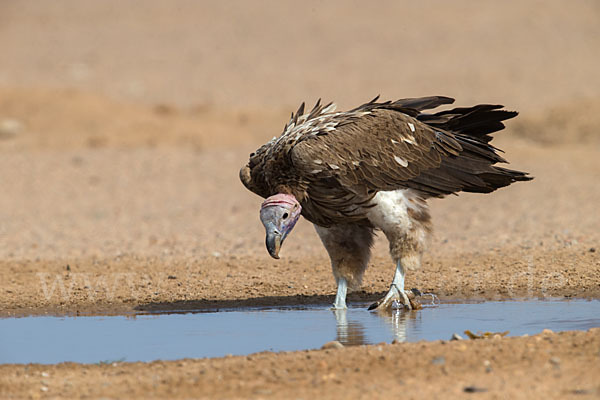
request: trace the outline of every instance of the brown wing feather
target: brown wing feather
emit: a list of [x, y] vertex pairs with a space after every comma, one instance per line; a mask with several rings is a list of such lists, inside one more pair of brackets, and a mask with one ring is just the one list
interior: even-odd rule
[[341, 126], [331, 133], [311, 136], [294, 145], [290, 153], [292, 164], [296, 171], [307, 183], [307, 197], [316, 203], [320, 215], [334, 221], [338, 215], [346, 219], [354, 217], [357, 221], [365, 217], [356, 210], [358, 204], [365, 204], [379, 191], [394, 190], [403, 187], [409, 187], [409, 181], [427, 170], [438, 168], [445, 157], [459, 154], [462, 148], [452, 135], [436, 131], [412, 117], [401, 112], [387, 109], [374, 109], [370, 113]]
[[462, 146], [449, 134], [435, 131], [430, 127], [403, 113], [384, 109], [377, 109], [349, 124], [339, 127], [333, 133], [312, 136], [293, 146], [291, 153], [291, 160], [297, 171], [312, 183], [324, 177], [333, 177], [343, 185], [351, 187], [358, 183], [366, 188], [360, 192], [365, 192], [369, 189], [378, 190], [396, 190], [399, 184], [417, 176], [424, 170], [439, 167], [443, 157], [460, 154]]
[[266, 144], [250, 156], [250, 161], [240, 172], [240, 178], [247, 188], [265, 198], [278, 192], [294, 194], [303, 206], [303, 215], [312, 222], [325, 227], [337, 223], [368, 223], [365, 218], [365, 208], [377, 192], [410, 187], [419, 191], [423, 197], [440, 196], [461, 191], [488, 192], [516, 181], [532, 179], [525, 173], [496, 167], [495, 163], [505, 161], [488, 142], [491, 138], [490, 133], [505, 128], [501, 121], [514, 117], [516, 113], [498, 109], [497, 105], [480, 105], [468, 108], [457, 108], [432, 114], [423, 114], [421, 111], [454, 102], [450, 97], [434, 96], [418, 99], [404, 99], [393, 102], [376, 103], [377, 99], [344, 113], [335, 113], [328, 105], [322, 106], [318, 103], [309, 114], [304, 114], [303, 104], [286, 126], [282, 135]]

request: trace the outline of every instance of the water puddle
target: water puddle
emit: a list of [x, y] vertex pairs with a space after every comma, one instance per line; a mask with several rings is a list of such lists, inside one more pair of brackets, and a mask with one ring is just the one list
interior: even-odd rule
[[600, 326], [600, 300], [540, 301], [542, 300], [473, 303], [445, 303], [426, 307], [416, 312], [394, 311], [385, 315], [366, 311], [366, 304], [352, 307], [345, 312], [334, 312], [327, 306], [234, 310], [217, 312], [141, 314], [129, 316], [74, 317], [32, 317], [0, 319], [0, 363], [56, 363], [66, 361], [89, 363], [121, 361], [144, 361], [226, 356], [227, 354], [242, 355], [263, 351], [287, 351], [319, 348], [328, 341], [337, 340], [347, 345], [359, 345], [383, 342], [449, 339], [453, 333], [462, 334], [464, 330], [497, 332], [510, 330], [509, 336], [538, 333], [546, 328], [556, 331], [569, 330], [583, 330]]

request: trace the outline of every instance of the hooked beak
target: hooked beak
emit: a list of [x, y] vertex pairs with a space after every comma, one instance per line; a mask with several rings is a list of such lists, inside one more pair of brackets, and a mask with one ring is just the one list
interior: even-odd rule
[[266, 246], [269, 253], [274, 259], [279, 259], [279, 252], [281, 247], [282, 241], [282, 237], [280, 233], [275, 229], [268, 229], [266, 236]]

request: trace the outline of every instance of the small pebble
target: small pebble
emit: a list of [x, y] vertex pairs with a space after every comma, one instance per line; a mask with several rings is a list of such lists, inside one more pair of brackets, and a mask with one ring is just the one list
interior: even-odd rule
[[488, 390], [485, 388], [483, 388], [475, 386], [467, 386], [463, 388], [463, 391], [467, 393], [472, 393], [485, 392]]
[[485, 368], [486, 373], [488, 373], [492, 372], [491, 362], [488, 360], [484, 360], [483, 364]]
[[584, 389], [575, 389], [570, 392], [577, 395], [582, 395], [591, 394], [592, 392], [592, 391]]
[[42, 372], [41, 375], [43, 377], [49, 377], [49, 373], [45, 372]]
[[460, 340], [464, 340], [464, 338], [458, 334], [456, 333], [455, 333], [451, 336], [450, 340], [453, 341]]
[[547, 335], [552, 335], [555, 333], [551, 330], [549, 329], [545, 329], [540, 333]]
[[23, 125], [20, 121], [13, 119], [5, 119], [0, 122], [0, 139], [5, 138], [7, 139], [15, 136], [22, 131]]
[[589, 249], [589, 252], [593, 253], [597, 250], [593, 247]]
[[339, 349], [344, 347], [344, 346], [341, 342], [337, 341], [331, 341], [326, 343], [320, 348], [324, 350], [327, 349]]
[[48, 391], [48, 387], [44, 386], [43, 386], [39, 389], [43, 392], [47, 392]]
[[433, 359], [431, 363], [434, 365], [444, 365], [445, 363], [445, 358], [440, 356]]

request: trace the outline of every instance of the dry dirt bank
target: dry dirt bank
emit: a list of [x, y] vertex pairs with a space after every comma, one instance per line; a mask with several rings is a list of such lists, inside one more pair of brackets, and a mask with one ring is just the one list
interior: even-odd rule
[[[0, 267], [9, 279], [4, 281], [0, 298], [0, 316], [99, 314], [116, 314], [153, 310], [182, 310], [215, 309], [251, 306], [269, 306], [303, 304], [327, 304], [333, 301], [335, 286], [327, 259], [311, 257], [280, 262], [266, 260], [261, 257], [215, 257], [177, 262], [158, 258], [133, 258], [125, 256], [108, 260], [90, 259], [85, 260], [0, 262]], [[426, 262], [422, 269], [410, 273], [407, 279], [407, 286], [435, 293], [443, 300], [479, 299], [562, 298], [600, 298], [600, 263], [596, 254], [581, 246], [561, 250], [532, 252], [528, 250], [516, 249], [506, 252], [464, 253], [459, 256], [447, 256]], [[349, 295], [349, 301], [375, 301], [387, 290], [393, 270], [387, 258], [377, 257], [369, 268], [362, 289]]]

